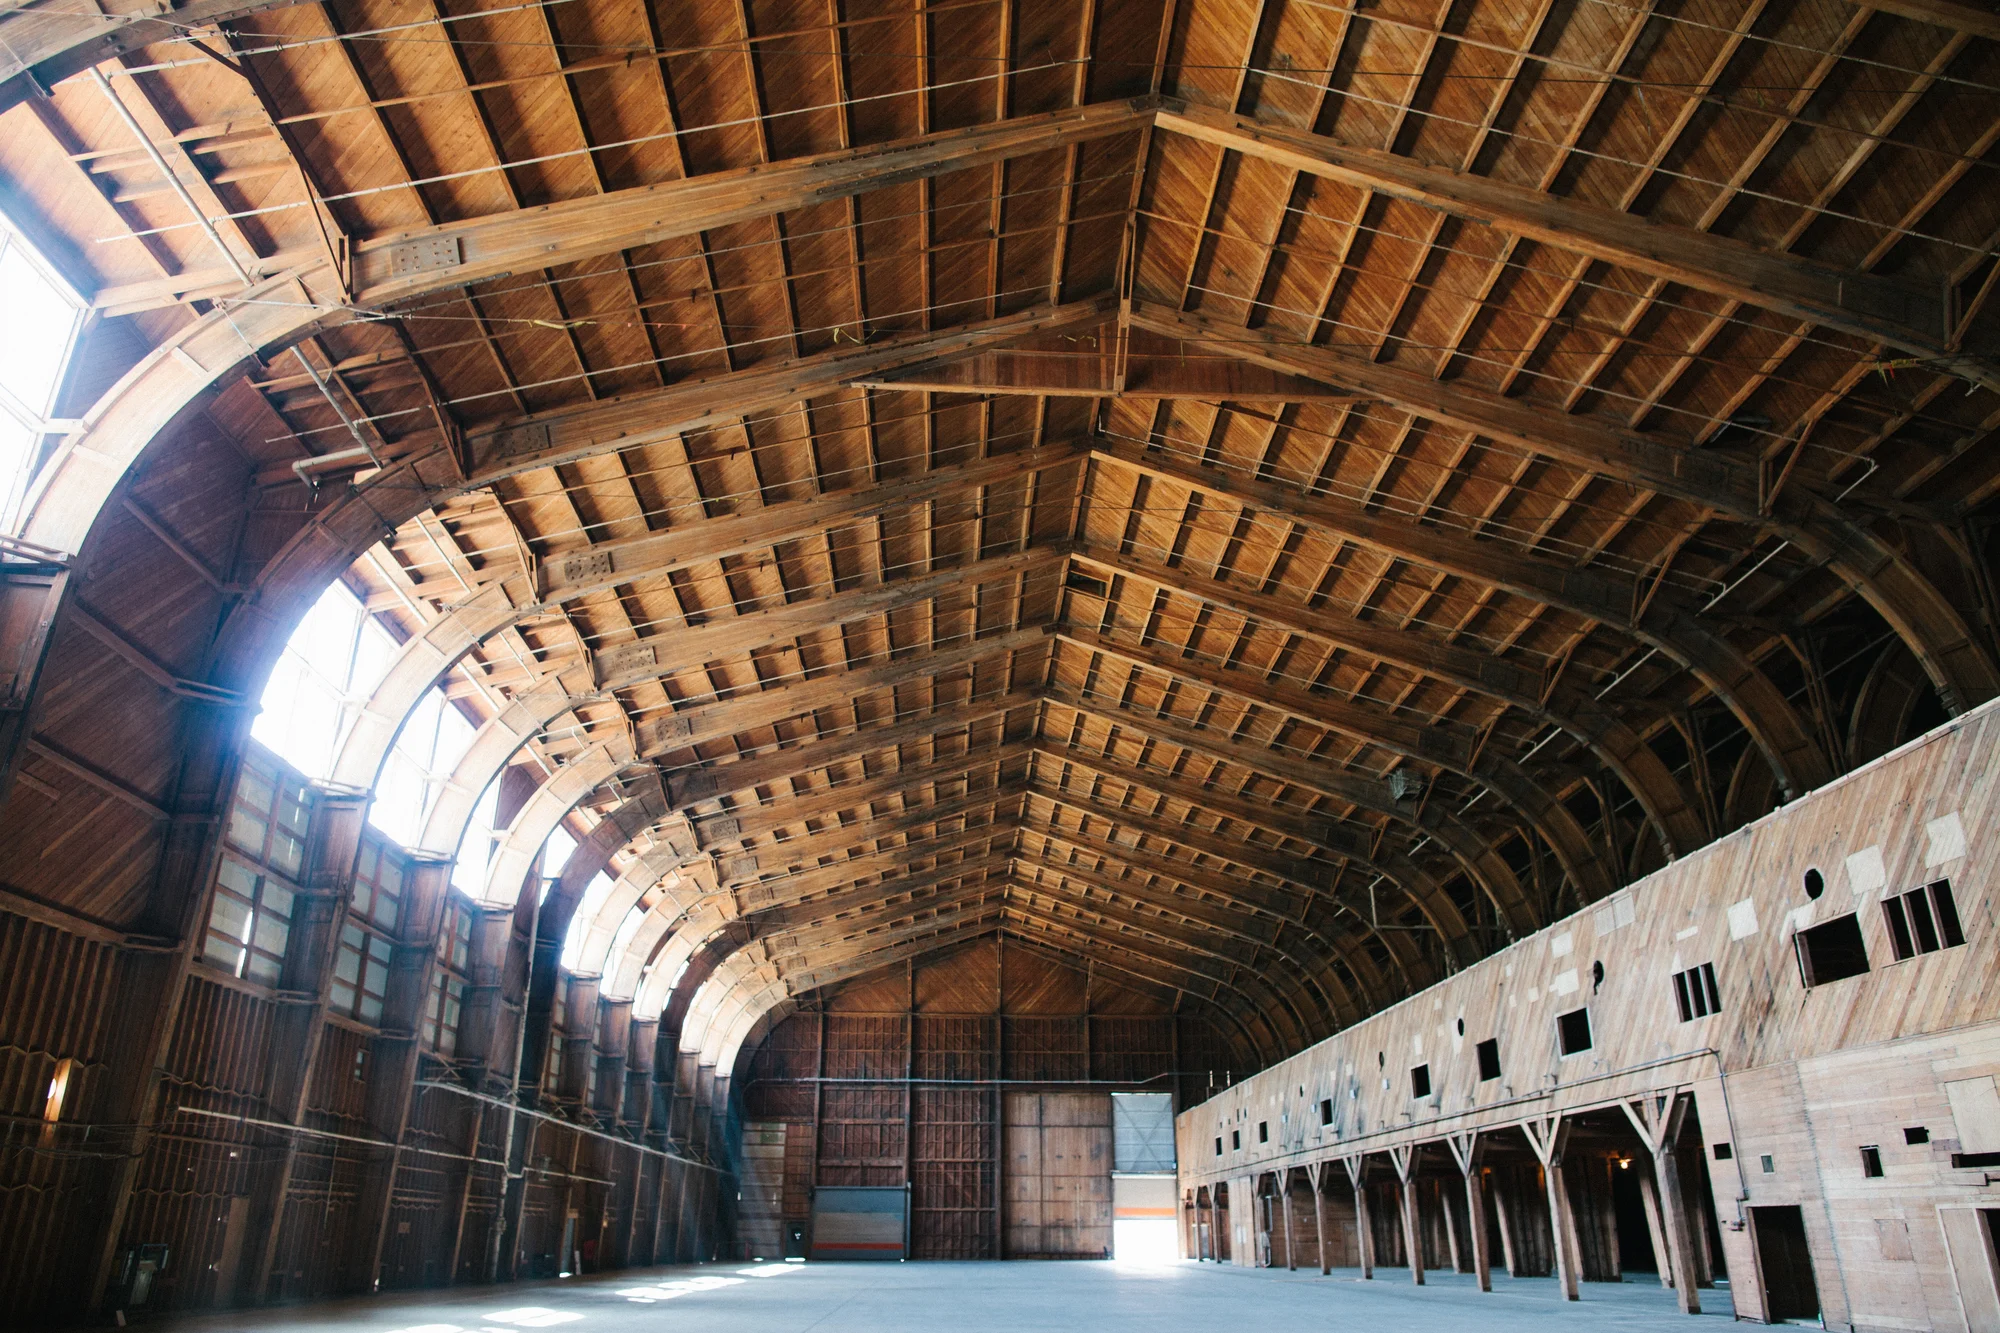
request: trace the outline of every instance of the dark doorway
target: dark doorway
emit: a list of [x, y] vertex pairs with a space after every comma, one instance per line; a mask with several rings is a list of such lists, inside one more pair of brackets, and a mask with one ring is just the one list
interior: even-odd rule
[[1611, 1173], [1612, 1197], [1621, 1272], [1639, 1272], [1657, 1274], [1658, 1264], [1640, 1184], [1640, 1173], [1646, 1169], [1639, 1159], [1627, 1159], [1630, 1165], [1621, 1167], [1614, 1163]]
[[1768, 1307], [1770, 1320], [1818, 1318], [1820, 1310], [1801, 1209], [1796, 1206], [1750, 1208]]

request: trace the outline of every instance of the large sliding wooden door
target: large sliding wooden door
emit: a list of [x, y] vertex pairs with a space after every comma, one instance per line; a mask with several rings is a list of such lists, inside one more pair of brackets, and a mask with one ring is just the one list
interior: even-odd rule
[[1112, 1247], [1112, 1189], [1113, 1142], [1111, 1101], [1108, 1093], [1009, 1093], [1005, 1100], [1005, 1258], [1108, 1258]]

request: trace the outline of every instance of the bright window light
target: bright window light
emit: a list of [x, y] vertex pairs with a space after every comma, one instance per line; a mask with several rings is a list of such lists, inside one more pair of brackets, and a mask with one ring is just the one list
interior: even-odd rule
[[545, 877], [560, 876], [577, 846], [577, 842], [564, 825], [558, 824], [549, 836], [544, 846], [541, 873]]
[[339, 746], [359, 707], [377, 684], [396, 646], [388, 634], [366, 611], [362, 602], [343, 584], [335, 582], [323, 593], [296, 628], [267, 684], [252, 735], [306, 777], [328, 777]]
[[476, 899], [483, 893], [489, 866], [499, 832], [495, 827], [499, 783], [497, 779], [488, 784], [475, 806], [472, 819], [463, 836], [453, 869], [452, 882], [455, 888]]
[[1114, 1219], [1113, 1232], [1114, 1259], [1118, 1264], [1149, 1266], [1175, 1263], [1179, 1259], [1175, 1220], [1164, 1218]]
[[570, 921], [560, 958], [561, 967], [574, 973], [578, 965], [584, 941], [592, 922], [615, 883], [606, 873], [600, 872], [587, 886]]
[[647, 911], [643, 906], [636, 904], [627, 911], [610, 943], [608, 954], [604, 964], [608, 973], [612, 960], [622, 957], [647, 916]]
[[39, 440], [52, 432], [48, 423], [82, 323], [86, 305], [6, 219], [0, 215], [0, 310], [7, 314], [0, 322], [0, 515], [9, 531], [14, 529], [20, 501]]

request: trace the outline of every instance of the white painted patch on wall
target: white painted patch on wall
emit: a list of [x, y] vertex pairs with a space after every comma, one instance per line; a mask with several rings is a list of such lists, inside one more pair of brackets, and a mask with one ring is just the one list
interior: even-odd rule
[[1636, 910], [1633, 896], [1627, 893], [1606, 901], [1597, 908], [1594, 914], [1594, 923], [1597, 934], [1601, 937], [1633, 924], [1636, 918]]
[[1678, 941], [1690, 939], [1696, 936], [1699, 932], [1699, 926], [1690, 926], [1676, 933], [1674, 938]]
[[1746, 899], [1733, 904], [1727, 911], [1727, 919], [1731, 940], [1739, 940], [1757, 934], [1760, 928], [1753, 901]]
[[1573, 949], [1573, 931], [1564, 931], [1553, 935], [1550, 939], [1550, 951], [1552, 956], [1559, 957], [1570, 954]]
[[1851, 888], [1856, 895], [1868, 894], [1882, 887], [1887, 879], [1880, 845], [1878, 844], [1860, 850], [1848, 856], [1845, 863]]
[[1929, 844], [1926, 859], [1926, 866], [1932, 869], [1965, 856], [1966, 844], [1964, 832], [1957, 812], [1952, 812], [1928, 822], [1926, 826]]
[[1577, 970], [1573, 968], [1564, 971], [1556, 976], [1551, 983], [1550, 989], [1552, 995], [1567, 995], [1576, 992], [1579, 987]]
[[1788, 936], [1804, 930], [1810, 926], [1813, 913], [1813, 908], [1809, 905], [1794, 908], [1786, 917], [1787, 926], [1784, 933]]

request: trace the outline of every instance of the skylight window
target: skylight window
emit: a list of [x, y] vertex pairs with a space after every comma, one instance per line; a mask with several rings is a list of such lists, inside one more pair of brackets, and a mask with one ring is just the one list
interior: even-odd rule
[[380, 679], [396, 649], [393, 639], [346, 586], [336, 582], [324, 592], [295, 630], [267, 684], [252, 735], [310, 779], [329, 776], [338, 747], [357, 710]]
[[86, 307], [81, 300], [4, 217], [0, 215], [0, 310], [7, 314], [0, 322], [0, 517], [9, 531], [15, 526], [20, 499], [40, 441], [55, 430], [48, 422], [70, 360]]
[[614, 886], [614, 882], [607, 873], [600, 872], [586, 887], [571, 918], [559, 960], [562, 968], [575, 973], [581, 959], [582, 949], [595, 917]]

